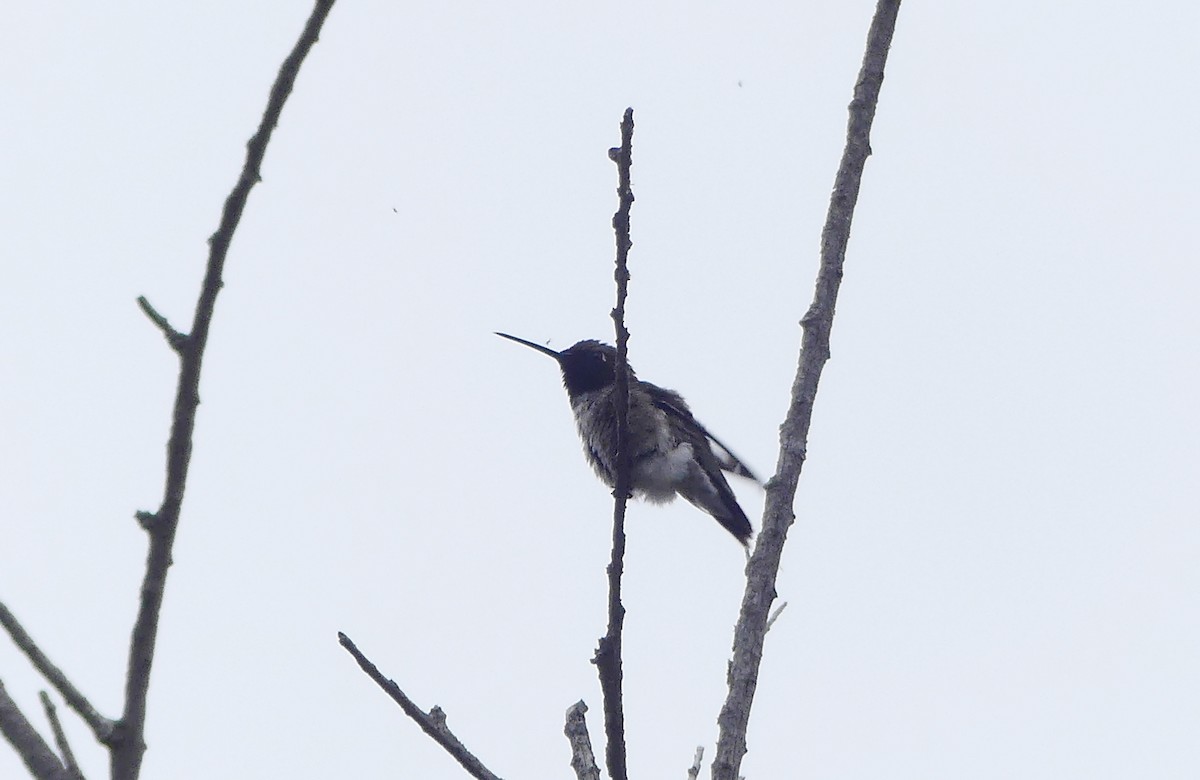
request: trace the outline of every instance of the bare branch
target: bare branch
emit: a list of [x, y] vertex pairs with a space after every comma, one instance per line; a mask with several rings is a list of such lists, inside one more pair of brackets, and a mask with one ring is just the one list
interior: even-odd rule
[[26, 656], [37, 670], [63, 697], [68, 706], [84, 720], [100, 743], [107, 744], [115, 727], [114, 721], [101, 715], [81, 692], [67, 679], [65, 675], [46, 655], [37, 645], [4, 604], [0, 602], [0, 623], [11, 637], [14, 643]]
[[627, 780], [623, 709], [622, 629], [625, 611], [621, 601], [621, 583], [625, 545], [624, 521], [627, 499], [631, 495], [630, 456], [628, 449], [628, 398], [627, 345], [629, 334], [624, 323], [625, 302], [629, 277], [627, 262], [630, 247], [629, 214], [634, 198], [630, 184], [632, 134], [634, 125], [632, 108], [626, 108], [621, 125], [621, 146], [610, 150], [609, 157], [617, 164], [619, 207], [613, 218], [617, 247], [615, 278], [617, 286], [616, 307], [611, 311], [616, 331], [615, 402], [617, 423], [616, 472], [612, 554], [608, 570], [609, 588], [607, 633], [601, 639], [592, 661], [597, 666], [603, 700], [606, 741], [606, 763], [611, 780]]
[[829, 339], [849, 234], [866, 159], [870, 152], [870, 131], [884, 74], [884, 68], [901, 0], [879, 0], [868, 35], [866, 51], [850, 105], [846, 144], [836, 178], [821, 242], [821, 260], [812, 304], [802, 320], [804, 331], [798, 369], [792, 390], [792, 400], [780, 433], [781, 446], [776, 475], [767, 484], [763, 526], [747, 569], [747, 584], [734, 637], [733, 656], [729, 669], [729, 694], [718, 718], [719, 736], [712, 768], [713, 780], [735, 780], [746, 749], [746, 733], [758, 676], [770, 606], [776, 596], [775, 583], [787, 531], [794, 519], [792, 508], [799, 475], [806, 456], [807, 438], [816, 392], [825, 361], [829, 358]]
[[77, 780], [86, 780], [73, 754], [57, 714], [56, 708], [46, 691], [41, 691], [39, 695], [46, 715], [49, 722], [58, 748], [68, 773]]
[[421, 727], [423, 731], [455, 758], [471, 776], [483, 780], [500, 780], [497, 776], [485, 767], [447, 727], [445, 713], [437, 705], [427, 713], [421, 710], [399, 687], [395, 682], [385, 677], [343, 632], [338, 632], [339, 642], [355, 659], [362, 670], [399, 705], [402, 710]]
[[181, 333], [171, 326], [168, 320], [155, 309], [144, 296], [139, 296], [137, 300], [138, 305], [146, 315], [163, 333], [168, 343], [174, 351], [181, 353], [187, 342], [187, 336]]
[[567, 709], [564, 731], [570, 744], [572, 756], [571, 765], [576, 774], [577, 780], [600, 780], [600, 771], [595, 762], [595, 758], [586, 724], [585, 715], [588, 709], [585, 703], [581, 700]]
[[39, 780], [74, 780], [62, 763], [9, 696], [1, 680], [0, 683], [0, 732], [18, 753], [32, 775]]
[[687, 773], [687, 780], [697, 780], [702, 767], [702, 762], [704, 750], [703, 746], [697, 746], [692, 766], [689, 769]]
[[272, 89], [259, 127], [247, 146], [247, 153], [241, 173], [225, 203], [219, 227], [209, 240], [209, 255], [190, 334], [181, 341], [173, 339], [174, 329], [143, 299], [138, 302], [180, 354], [181, 363], [169, 440], [164, 495], [160, 508], [155, 512], [139, 512], [137, 518], [150, 537], [139, 607], [132, 632], [125, 692], [125, 708], [110, 745], [113, 780], [136, 780], [145, 751], [144, 732], [148, 688], [166, 579], [186, 484], [199, 397], [198, 391], [202, 362], [227, 253], [252, 188], [261, 178], [260, 172], [266, 148], [303, 62], [315, 43], [335, 0], [318, 0], [294, 48], [283, 63]]

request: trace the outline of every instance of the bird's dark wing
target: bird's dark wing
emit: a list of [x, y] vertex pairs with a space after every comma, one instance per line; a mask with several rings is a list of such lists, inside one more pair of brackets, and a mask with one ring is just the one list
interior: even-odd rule
[[713, 451], [723, 470], [751, 480], [761, 485], [761, 482], [751, 470], [730, 451], [722, 442], [701, 426], [699, 426], [713, 447]]
[[643, 383], [654, 404], [666, 417], [675, 436], [690, 446], [693, 458], [687, 477], [676, 486], [677, 492], [687, 500], [712, 516], [742, 543], [747, 546], [753, 532], [751, 525], [722, 473], [723, 470], [753, 478], [749, 471], [702, 427], [692, 415], [687, 405], [677, 393]]
[[601, 481], [610, 486], [615, 486], [616, 482], [615, 476], [612, 470], [602, 457], [601, 452], [597, 450], [589, 444], [585, 442], [584, 447], [585, 456]]
[[693, 429], [704, 437], [722, 470], [744, 477], [761, 484], [760, 480], [734, 455], [730, 449], [714, 436], [701, 424], [695, 419], [683, 398], [677, 393], [646, 382], [641, 382], [650, 394], [656, 407], [681, 423], [685, 429]]

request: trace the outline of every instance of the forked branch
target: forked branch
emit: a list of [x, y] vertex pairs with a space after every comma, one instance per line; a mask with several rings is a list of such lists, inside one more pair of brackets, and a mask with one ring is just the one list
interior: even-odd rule
[[81, 772], [57, 714], [57, 710], [47, 691], [41, 691], [39, 695], [45, 713], [50, 724], [53, 735], [64, 765], [69, 774], [77, 780], [86, 780]]
[[[209, 255], [190, 333], [180, 333], [143, 296], [137, 300], [140, 308], [161, 332], [181, 360], [168, 444], [164, 494], [159, 510], [136, 512], [137, 522], [148, 532], [149, 542], [138, 608], [130, 640], [123, 713], [116, 722], [103, 717], [40, 650], [7, 609], [0, 605], [0, 622], [31, 662], [87, 723], [98, 740], [109, 748], [112, 780], [137, 780], [145, 751], [144, 734], [147, 698], [164, 590], [188, 474], [198, 404], [201, 367], [226, 257], [252, 187], [258, 182], [265, 151], [302, 64], [314, 44], [335, 0], [317, 0], [299, 39], [281, 67], [257, 131], [248, 143], [245, 161], [237, 181], [226, 200], [218, 228], [209, 240]], [[10, 699], [0, 691], [0, 727], [36, 777], [58, 776], [59, 770], [70, 776], [78, 773], [62, 739], [67, 765], [57, 758]], [[47, 704], [47, 714], [57, 723], [52, 705]]]
[[2, 682], [0, 682], [0, 732], [21, 758], [32, 775], [39, 780], [74, 780], [68, 769], [23, 714], [7, 692]]
[[152, 513], [138, 512], [138, 521], [148, 531], [149, 544], [139, 606], [132, 633], [125, 690], [125, 706], [111, 745], [113, 780], [134, 780], [138, 776], [145, 749], [143, 736], [150, 676], [167, 573], [188, 475], [199, 396], [200, 373], [217, 296], [223, 285], [223, 271], [227, 254], [253, 186], [261, 180], [261, 167], [268, 144], [303, 63], [316, 41], [335, 0], [317, 0], [301, 36], [283, 63], [270, 92], [266, 108], [258, 128], [247, 145], [246, 157], [237, 181], [226, 200], [218, 229], [209, 240], [209, 255], [190, 333], [179, 334], [146, 302], [140, 306], [162, 331], [180, 357], [180, 369], [169, 439], [164, 496], [159, 509]]
[[99, 743], [107, 744], [115, 727], [114, 721], [101, 715], [88, 700], [70, 681], [59, 667], [55, 665], [37, 645], [12, 613], [4, 604], [0, 603], [0, 624], [10, 636], [15, 644], [26, 656], [34, 667], [63, 697], [69, 707], [77, 713], [88, 725]]

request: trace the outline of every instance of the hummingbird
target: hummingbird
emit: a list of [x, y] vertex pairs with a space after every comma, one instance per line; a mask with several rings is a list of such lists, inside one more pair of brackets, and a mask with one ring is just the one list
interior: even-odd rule
[[[753, 530], [721, 471], [726, 471], [758, 482], [757, 478], [738, 458], [695, 419], [681, 394], [638, 379], [627, 363], [629, 451], [633, 495], [656, 504], [669, 502], [679, 495], [714, 518], [746, 547]], [[617, 351], [613, 346], [594, 340], [582, 340], [561, 352], [499, 331], [498, 336], [520, 343], [557, 360], [586, 457], [601, 481], [615, 488], [616, 468], [617, 421], [614, 401]]]

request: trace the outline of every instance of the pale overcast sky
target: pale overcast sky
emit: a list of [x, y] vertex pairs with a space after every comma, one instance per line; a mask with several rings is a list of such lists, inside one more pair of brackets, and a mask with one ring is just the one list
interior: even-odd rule
[[[342, 629], [422, 706], [442, 705], [455, 732], [502, 777], [570, 778], [562, 713], [582, 697], [601, 750], [600, 695], [590, 658], [603, 628], [611, 498], [584, 463], [554, 365], [490, 334], [499, 329], [560, 348], [586, 337], [611, 340], [614, 168], [606, 156], [625, 106], [636, 109], [630, 356], [642, 378], [682, 391], [702, 420], [762, 475], [770, 475], [817, 260], [818, 244], [872, 2], [643, 4], [341, 2], [300, 75], [232, 248], [206, 359], [192, 474], [166, 597], [150, 704], [145, 778], [463, 778], [462, 771], [362, 675], [335, 640]], [[1075, 2], [906, 3], [893, 43], [779, 592], [790, 605], [769, 635], [743, 773], [749, 778], [1194, 778], [1200, 775], [1200, 319], [1197, 5]], [[276, 72], [311, 8], [307, 2], [15, 4], [0, 34], [3, 270], [0, 301], [1, 598], [105, 714], [116, 715], [145, 545], [132, 514], [159, 505], [175, 360], [134, 302], [143, 293], [180, 328], [190, 320], [207, 246]], [[742, 550], [711, 518], [682, 503], [631, 507], [626, 588], [627, 727], [632, 776], [683, 778], [698, 743], [711, 754], [743, 576]], [[1, 637], [0, 680], [40, 726], [39, 678]], [[90, 778], [107, 777], [106, 757], [71, 714], [69, 731]], [[762, 493], [741, 482], [734, 487], [757, 526]], [[0, 745], [0, 778], [23, 774], [15, 754]]]

